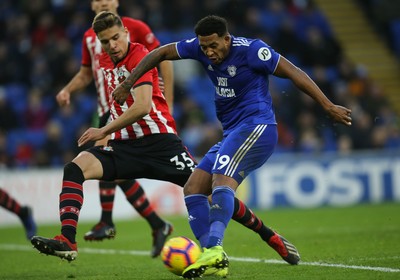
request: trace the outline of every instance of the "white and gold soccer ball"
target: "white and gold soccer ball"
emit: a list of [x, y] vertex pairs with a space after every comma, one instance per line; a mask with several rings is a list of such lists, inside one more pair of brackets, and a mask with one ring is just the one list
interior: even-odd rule
[[192, 240], [184, 236], [180, 236], [169, 239], [165, 244], [162, 250], [161, 255], [162, 260], [166, 268], [173, 273], [180, 276], [184, 270], [198, 259], [201, 253], [200, 247]]

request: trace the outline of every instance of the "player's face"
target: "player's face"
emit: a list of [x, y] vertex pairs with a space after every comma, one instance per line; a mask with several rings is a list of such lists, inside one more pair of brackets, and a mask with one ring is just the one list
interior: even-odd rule
[[114, 25], [114, 26], [98, 33], [97, 35], [100, 42], [104, 50], [111, 58], [115, 62], [117, 62], [124, 58], [128, 50], [128, 31], [123, 27], [119, 27], [118, 25]]
[[226, 36], [219, 37], [218, 34], [214, 33], [214, 34], [207, 36], [198, 36], [199, 42], [201, 49], [203, 52], [210, 60], [213, 64], [220, 64], [227, 56], [229, 52], [230, 45], [231, 39], [229, 35], [224, 35]]
[[119, 1], [117, 0], [91, 0], [91, 8], [95, 13], [96, 15], [101, 12], [104, 11], [108, 11], [116, 14], [117, 13], [117, 9], [119, 5]]

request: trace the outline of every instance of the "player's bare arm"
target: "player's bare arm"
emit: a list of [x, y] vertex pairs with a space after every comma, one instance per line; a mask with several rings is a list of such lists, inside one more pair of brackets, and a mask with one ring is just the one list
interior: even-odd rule
[[126, 78], [124, 82], [115, 89], [112, 94], [114, 100], [120, 104], [123, 104], [128, 96], [130, 90], [137, 80], [144, 74], [151, 69], [155, 67], [161, 62], [165, 60], [175, 60], [180, 59], [175, 46], [175, 42], [167, 45], [160, 47], [152, 51], [143, 58], [131, 74]]
[[56, 95], [56, 99], [60, 107], [61, 106], [66, 106], [70, 104], [70, 100], [71, 94], [84, 89], [85, 87], [89, 85], [93, 78], [92, 75], [92, 71], [90, 66], [81, 66], [80, 69], [65, 87]]
[[351, 110], [345, 107], [338, 105], [332, 103], [326, 96], [309, 76], [302, 70], [294, 65], [289, 61], [285, 57], [281, 56], [277, 68], [274, 73], [274, 75], [279, 77], [291, 79], [298, 89], [299, 89], [314, 99], [317, 103], [321, 105], [326, 112], [330, 115], [335, 122], [341, 123], [350, 126], [352, 121], [351, 116]]
[[85, 144], [90, 141], [94, 141], [102, 139], [108, 135], [121, 129], [141, 119], [150, 112], [152, 104], [152, 85], [142, 85], [142, 86], [135, 88], [135, 101], [132, 106], [127, 109], [122, 115], [105, 126], [101, 128], [90, 128], [84, 132], [77, 142], [79, 147]]

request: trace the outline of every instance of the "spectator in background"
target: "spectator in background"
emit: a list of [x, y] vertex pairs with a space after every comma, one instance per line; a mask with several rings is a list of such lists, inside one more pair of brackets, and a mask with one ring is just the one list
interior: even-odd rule
[[7, 131], [18, 128], [21, 124], [19, 122], [19, 118], [18, 114], [14, 111], [13, 107], [8, 101], [6, 95], [6, 90], [2, 87], [0, 87], [0, 130]]
[[43, 100], [43, 92], [37, 87], [30, 89], [28, 96], [28, 102], [27, 107], [24, 113], [24, 125], [27, 129], [32, 130], [39, 130], [44, 129], [49, 119], [50, 113], [46, 107]]
[[304, 0], [300, 1], [292, 0], [290, 5], [288, 8], [293, 15], [296, 20], [296, 24], [295, 25], [296, 29], [296, 33], [300, 40], [306, 41], [307, 36], [307, 32], [310, 27], [315, 27], [321, 31], [322, 37], [327, 38], [332, 38], [333, 34], [329, 23], [323, 14], [319, 10], [313, 0]]
[[311, 26], [306, 29], [306, 38], [302, 42], [299, 47], [299, 52], [302, 65], [307, 66], [314, 66], [335, 67], [336, 63], [340, 60], [341, 55], [341, 50], [337, 42], [331, 37], [325, 37], [319, 27]]
[[63, 156], [69, 149], [65, 146], [61, 145], [63, 136], [62, 131], [62, 127], [59, 122], [53, 120], [48, 122], [45, 129], [46, 131], [46, 138], [43, 146], [38, 152], [37, 159], [40, 163], [41, 166], [57, 166], [61, 165], [64, 161], [63, 160]]
[[0, 170], [3, 169], [4, 169], [9, 166], [11, 166], [11, 159], [9, 155], [8, 148], [8, 144], [7, 137], [3, 130], [0, 129]]

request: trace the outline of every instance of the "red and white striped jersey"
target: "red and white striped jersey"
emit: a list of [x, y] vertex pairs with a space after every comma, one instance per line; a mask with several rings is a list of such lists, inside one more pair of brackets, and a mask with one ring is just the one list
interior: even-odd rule
[[[130, 139], [136, 139], [145, 136], [162, 133], [172, 133], [177, 134], [175, 121], [169, 112], [168, 106], [158, 84], [158, 72], [155, 67], [142, 76], [132, 87], [131, 92], [126, 101], [123, 105], [118, 104], [115, 100], [111, 98], [110, 109], [111, 120], [114, 120], [123, 114], [135, 101], [135, 88], [145, 84], [150, 84], [153, 86], [152, 99], [152, 108], [149, 114], [148, 114], [138, 121], [116, 132], [112, 133], [111, 139], [121, 140]], [[104, 75], [107, 93], [111, 96], [114, 89], [128, 77], [132, 71], [148, 52], [148, 51], [143, 45], [130, 42], [127, 55], [119, 62], [115, 65], [107, 54], [103, 53], [99, 60], [101, 69]]]
[[[84, 33], [82, 44], [82, 54], [81, 65], [92, 67], [93, 76], [98, 96], [98, 114], [100, 117], [110, 109], [109, 104], [111, 97], [107, 95], [102, 72], [99, 66], [99, 57], [103, 52], [100, 41], [97, 38], [95, 33], [91, 27]], [[148, 25], [141, 21], [126, 17], [121, 17], [124, 26], [128, 29], [129, 35], [129, 40], [143, 45], [150, 51], [158, 47], [160, 43], [154, 35]]]

